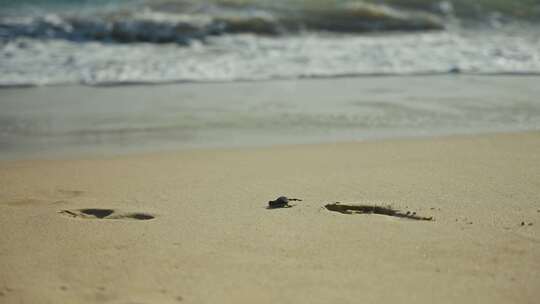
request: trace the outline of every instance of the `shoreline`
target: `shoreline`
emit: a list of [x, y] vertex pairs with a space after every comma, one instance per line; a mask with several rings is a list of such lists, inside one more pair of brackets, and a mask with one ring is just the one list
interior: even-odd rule
[[82, 152], [67, 154], [51, 154], [44, 157], [12, 158], [0, 158], [0, 165], [5, 164], [13, 164], [29, 162], [49, 162], [107, 160], [155, 157], [165, 157], [183, 154], [189, 154], [193, 155], [201, 153], [204, 154], [210, 153], [251, 152], [270, 150], [277, 151], [281, 149], [302, 149], [316, 148], [335, 146], [348, 146], [393, 143], [436, 142], [442, 141], [463, 140], [479, 138], [491, 138], [526, 135], [536, 135], [540, 134], [540, 130], [516, 130], [514, 131], [509, 131], [469, 133], [458, 133], [434, 135], [416, 135], [393, 137], [383, 137], [352, 141], [335, 141], [304, 143], [286, 143], [270, 145], [221, 146], [188, 147], [171, 149], [143, 151], [122, 151], [110, 152], [103, 154], [96, 153]]
[[489, 72], [484, 72], [464, 71], [451, 69], [447, 71], [435, 71], [403, 73], [351, 73], [331, 75], [302, 75], [295, 77], [283, 77], [263, 79], [245, 79], [223, 80], [181, 80], [159, 81], [155, 82], [149, 81], [138, 81], [91, 83], [64, 82], [56, 83], [34, 84], [0, 84], [0, 90], [21, 89], [35, 89], [53, 87], [79, 87], [102, 88], [114, 88], [140, 86], [146, 86], [151, 87], [158, 86], [181, 85], [200, 85], [258, 83], [266, 83], [286, 81], [332, 80], [347, 79], [380, 78], [398, 78], [431, 77], [455, 77], [463, 76], [486, 77], [540, 77], [540, 71], [511, 71]]
[[432, 137], [465, 134], [499, 133], [538, 130], [540, 125], [540, 105], [534, 97], [540, 95], [537, 76], [507, 77], [489, 77], [458, 75], [437, 77], [382, 77], [289, 80], [261, 82], [114, 87], [92, 87], [78, 86], [27, 88], [0, 90], [0, 159], [74, 157], [78, 155], [95, 156], [182, 150], [195, 148], [262, 147], [301, 144], [366, 141], [389, 138]]

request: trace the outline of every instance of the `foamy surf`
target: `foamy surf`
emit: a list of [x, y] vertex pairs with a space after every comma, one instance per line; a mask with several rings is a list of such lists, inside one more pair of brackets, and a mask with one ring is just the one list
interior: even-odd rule
[[154, 0], [124, 2], [116, 7], [105, 9], [52, 9], [39, 13], [29, 13], [21, 9], [0, 15], [0, 86], [24, 86], [79, 83], [93, 85], [112, 85], [142, 83], [242, 81], [276, 79], [334, 77], [368, 75], [405, 75], [458, 73], [491, 74], [540, 74], [540, 35], [536, 25], [511, 24], [503, 27], [490, 27], [472, 30], [460, 27], [452, 17], [451, 7], [437, 13], [431, 10], [417, 11], [399, 9], [357, 1], [293, 1], [289, 3], [257, 0], [247, 1], [220, 0], [210, 1], [187, 1]]
[[186, 46], [174, 44], [154, 44], [148, 43], [126, 44], [90, 42], [80, 43], [59, 39], [43, 40], [21, 38], [0, 45], [0, 85], [6, 86], [21, 85], [43, 85], [67, 83], [80, 83], [94, 85], [132, 83], [195, 82], [253, 80], [318, 77], [337, 77], [345, 75], [399, 75], [435, 73], [516, 74], [540, 73], [540, 41], [538, 33], [532, 31], [517, 37], [503, 31], [486, 31], [472, 34], [458, 31], [407, 34], [382, 34], [362, 36], [352, 35], [333, 35], [317, 33], [306, 33], [281, 37], [270, 37], [248, 34], [226, 35], [207, 38], [205, 42], [193, 42]]

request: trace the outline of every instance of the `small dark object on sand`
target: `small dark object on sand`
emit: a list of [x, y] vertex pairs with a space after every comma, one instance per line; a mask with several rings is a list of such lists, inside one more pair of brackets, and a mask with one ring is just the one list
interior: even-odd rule
[[521, 226], [525, 226], [525, 222], [521, 222]]
[[276, 199], [276, 200], [268, 202], [268, 207], [269, 209], [280, 208], [288, 208], [293, 207], [288, 203], [291, 201], [303, 201], [300, 199], [292, 198], [288, 198], [285, 196], [281, 196]]

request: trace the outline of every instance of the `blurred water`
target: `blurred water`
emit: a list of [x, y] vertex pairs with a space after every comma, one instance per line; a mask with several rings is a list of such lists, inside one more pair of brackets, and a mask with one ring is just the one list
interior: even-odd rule
[[[522, 74], [540, 74], [540, 33], [538, 24], [528, 22], [536, 16], [537, 0], [499, 1], [482, 0], [472, 6], [466, 1], [403, 1], [395, 0], [362, 2], [349, 0], [297, 0], [291, 1], [237, 0], [192, 1], [184, 0], [51, 1], [29, 0], [20, 1], [2, 0], [3, 9], [0, 14], [0, 86], [41, 85], [79, 83], [96, 85], [105, 84], [230, 81], [322, 77], [341, 77], [345, 75], [410, 75], [431, 73]], [[471, 20], [479, 21], [473, 27]], [[382, 4], [398, 5], [393, 8]], [[473, 15], [483, 18], [466, 18]]]
[[116, 154], [120, 153], [173, 150], [198, 147], [264, 146], [282, 144], [320, 143], [387, 138], [533, 130], [540, 130], [539, 76], [499, 76], [495, 77], [452, 75], [433, 77], [380, 77], [346, 78], [330, 80], [294, 80], [262, 82], [115, 87], [108, 88], [75, 86], [0, 89], [0, 158], [16, 158]]

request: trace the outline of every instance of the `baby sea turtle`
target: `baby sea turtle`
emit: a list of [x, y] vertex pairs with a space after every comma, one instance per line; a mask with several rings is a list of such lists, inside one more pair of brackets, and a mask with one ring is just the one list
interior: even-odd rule
[[301, 199], [293, 198], [289, 198], [285, 196], [281, 196], [276, 199], [276, 200], [268, 202], [268, 207], [269, 209], [280, 208], [289, 208], [293, 206], [289, 205], [289, 202], [294, 201], [302, 201]]

